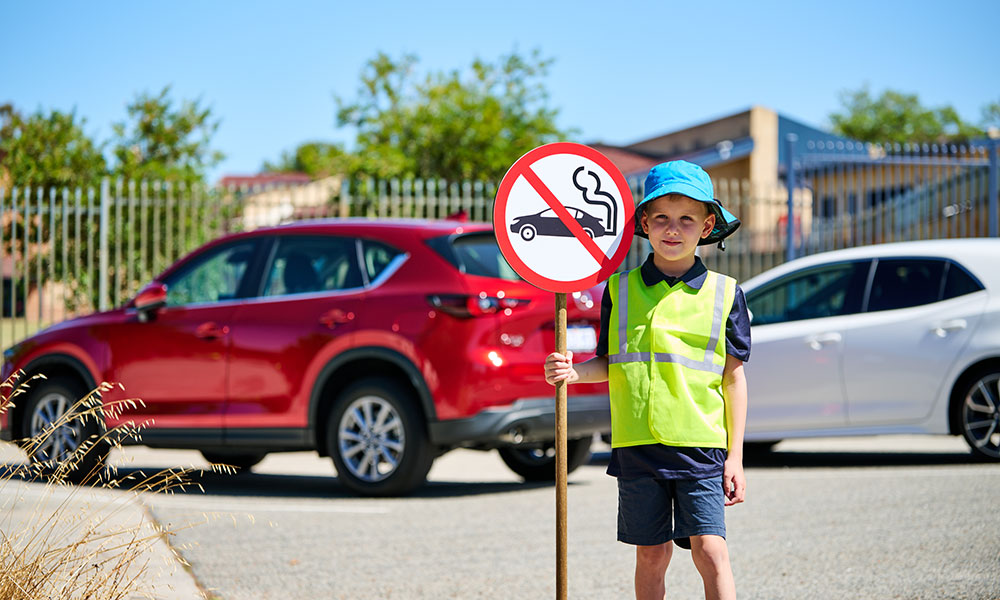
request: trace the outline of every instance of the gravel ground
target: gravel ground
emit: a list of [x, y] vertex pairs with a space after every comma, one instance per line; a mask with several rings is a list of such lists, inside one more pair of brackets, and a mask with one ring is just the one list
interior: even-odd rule
[[[238, 477], [209, 475], [202, 480], [207, 493], [185, 493], [146, 499], [155, 517], [174, 527], [201, 522], [176, 534], [172, 541], [192, 564], [199, 582], [222, 600], [289, 598], [542, 598], [555, 596], [554, 488], [521, 484], [496, 455], [457, 450], [439, 459], [431, 473], [431, 483], [411, 498], [367, 499], [353, 497], [337, 484], [330, 461], [305, 453], [270, 456], [250, 474]], [[750, 493], [746, 504], [728, 509], [729, 543], [740, 597], [749, 599], [936, 598], [1000, 599], [1000, 464], [977, 463], [969, 458], [963, 443], [955, 438], [913, 436], [783, 442], [770, 457], [746, 461]], [[569, 476], [569, 597], [574, 598], [630, 598], [634, 550], [615, 541], [616, 481], [604, 474], [607, 453], [598, 453], [593, 461]], [[686, 551], [677, 550], [667, 576], [668, 598], [696, 598], [702, 595], [700, 580]], [[198, 462], [197, 454], [136, 449], [130, 452], [137, 467]]]

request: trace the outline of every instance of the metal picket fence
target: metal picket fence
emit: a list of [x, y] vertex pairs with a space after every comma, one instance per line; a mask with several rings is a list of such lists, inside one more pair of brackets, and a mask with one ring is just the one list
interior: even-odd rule
[[[450, 182], [438, 180], [351, 180], [333, 177], [305, 184], [255, 187], [186, 187], [163, 182], [129, 182], [105, 180], [97, 187], [72, 189], [42, 189], [25, 186], [0, 187], [0, 347], [5, 348], [45, 326], [76, 316], [122, 305], [167, 266], [191, 250], [220, 235], [297, 220], [329, 217], [461, 219], [491, 222], [496, 185], [490, 182]], [[707, 245], [699, 250], [708, 267], [745, 280], [794, 256], [850, 246], [914, 239], [998, 235], [996, 146], [953, 148], [859, 146], [853, 147], [810, 147], [790, 152], [792, 168], [786, 175], [793, 187], [781, 182], [761, 186], [744, 180], [716, 180], [716, 197], [743, 221], [741, 229], [727, 241], [726, 251]], [[628, 269], [643, 262], [649, 250], [648, 242], [636, 237], [623, 267]], [[642, 180], [630, 181], [636, 201], [642, 197]]]
[[788, 205], [795, 216], [786, 222], [786, 235], [795, 235], [795, 243], [786, 248], [786, 258], [840, 248], [890, 242], [941, 238], [998, 236], [998, 139], [977, 145], [867, 144], [848, 142], [810, 142], [799, 150], [793, 136], [785, 141], [789, 184]]

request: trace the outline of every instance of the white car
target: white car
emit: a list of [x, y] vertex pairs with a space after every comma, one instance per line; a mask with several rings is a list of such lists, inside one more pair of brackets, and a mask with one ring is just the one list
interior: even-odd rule
[[786, 438], [843, 435], [916, 433], [964, 435], [974, 454], [994, 460], [1000, 458], [1000, 239], [986, 238], [896, 243], [839, 250], [793, 260], [742, 283], [752, 319], [752, 356], [746, 367], [749, 392], [749, 407], [746, 438], [750, 446], [763, 446]]

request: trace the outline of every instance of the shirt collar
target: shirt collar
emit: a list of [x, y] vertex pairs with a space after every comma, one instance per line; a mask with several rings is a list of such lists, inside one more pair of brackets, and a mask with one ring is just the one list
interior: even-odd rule
[[651, 287], [662, 281], [671, 286], [675, 284], [679, 281], [683, 282], [693, 289], [700, 290], [704, 283], [707, 276], [707, 269], [699, 257], [695, 255], [695, 264], [685, 273], [679, 277], [667, 276], [654, 265], [654, 254], [650, 253], [641, 267], [640, 271], [643, 282], [647, 287]]

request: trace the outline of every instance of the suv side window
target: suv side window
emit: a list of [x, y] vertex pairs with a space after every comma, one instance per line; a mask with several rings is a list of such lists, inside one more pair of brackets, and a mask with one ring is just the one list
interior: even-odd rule
[[212, 303], [237, 298], [240, 287], [254, 254], [254, 242], [244, 241], [214, 249], [207, 252], [188, 266], [168, 277], [164, 282], [167, 287], [167, 306], [180, 306], [192, 304]]
[[277, 296], [361, 288], [363, 284], [357, 258], [356, 241], [352, 238], [329, 236], [288, 236], [279, 239], [278, 247], [265, 280], [263, 296]]
[[947, 271], [943, 293], [942, 300], [954, 298], [985, 289], [978, 281], [957, 263], [949, 262], [947, 265]]
[[753, 315], [752, 325], [762, 325], [851, 314], [860, 312], [864, 285], [871, 261], [858, 261], [824, 265], [810, 268], [787, 275], [765, 287], [749, 293], [747, 297], [748, 308]]
[[941, 299], [942, 279], [944, 273], [945, 261], [938, 259], [878, 259], [867, 305], [867, 312], [907, 308], [935, 302]]
[[369, 282], [374, 281], [392, 263], [394, 259], [402, 254], [402, 252], [394, 248], [383, 243], [369, 240], [362, 241], [362, 251], [363, 265]]

